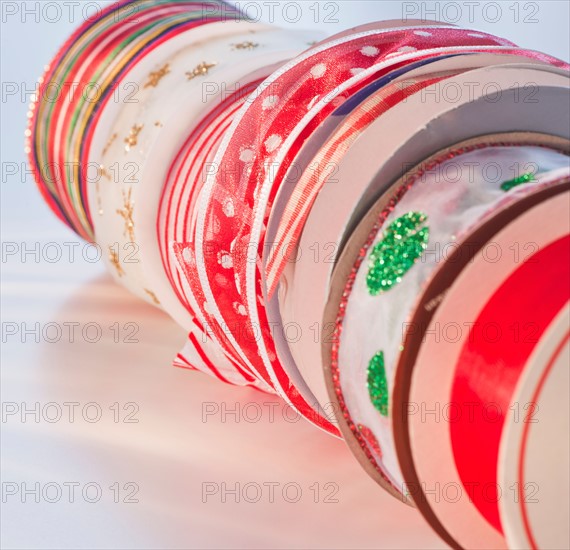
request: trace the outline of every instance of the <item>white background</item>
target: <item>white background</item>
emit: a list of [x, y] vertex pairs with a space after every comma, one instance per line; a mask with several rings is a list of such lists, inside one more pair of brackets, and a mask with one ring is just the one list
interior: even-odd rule
[[[82, 20], [83, 3], [61, 2], [62, 18], [44, 2], [2, 2], [1, 72], [2, 82], [2, 170], [1, 199], [3, 252], [16, 249], [18, 253], [2, 258], [2, 406], [19, 410], [17, 415], [3, 417], [1, 449], [3, 490], [48, 484], [81, 483], [72, 504], [66, 492], [56, 504], [40, 498], [3, 495], [1, 548], [440, 548], [444, 546], [415, 511], [390, 498], [367, 477], [342, 443], [324, 434], [302, 421], [291, 423], [284, 418], [282, 402], [250, 390], [227, 387], [205, 376], [171, 368], [170, 361], [184, 340], [184, 333], [168, 318], [113, 284], [100, 265], [83, 259], [84, 244], [54, 218], [43, 203], [24, 167], [23, 140], [27, 106], [36, 79], [58, 46]], [[314, 2], [297, 2], [304, 17], [295, 23], [297, 7], [275, 7], [275, 24], [320, 28], [328, 34], [376, 19], [402, 18], [404, 14], [453, 22], [506, 37], [522, 46], [569, 59], [568, 1], [546, 2], [480, 2], [405, 2], [355, 1], [321, 2], [318, 12]], [[278, 483], [273, 504], [266, 489], [258, 503], [237, 502], [231, 493], [223, 503], [219, 493], [202, 502], [203, 482], [218, 484]], [[34, 323], [43, 330], [48, 322], [80, 324], [73, 343], [65, 331], [59, 343], [35, 342]], [[125, 410], [117, 424], [110, 406], [137, 403], [136, 423], [124, 423]], [[119, 500], [126, 498], [125, 483], [138, 485], [137, 503], [115, 503], [110, 485], [120, 484]], [[120, 324], [119, 340], [126, 339], [125, 323], [138, 323], [137, 343], [115, 343], [111, 325]], [[268, 22], [272, 13], [264, 2], [233, 2], [249, 8], [249, 13]], [[238, 416], [216, 414], [203, 421], [204, 402], [219, 408], [242, 407]], [[89, 482], [101, 486], [103, 493], [99, 503], [87, 503], [80, 491]], [[303, 492], [299, 503], [288, 503], [281, 495], [285, 483], [297, 483]], [[90, 344], [80, 333], [87, 322], [102, 327], [101, 340]], [[91, 423], [83, 418], [82, 409], [89, 402], [102, 408], [102, 420]], [[259, 422], [247, 422], [242, 409], [252, 403], [246, 411], [253, 417], [257, 406], [265, 411]], [[327, 481], [337, 485], [336, 502], [325, 503]], [[57, 409], [44, 407], [51, 402], [62, 408], [64, 415], [57, 423], [48, 421]], [[38, 402], [40, 409], [39, 423], [32, 413], [21, 419], [22, 406], [34, 409]], [[79, 402], [75, 420], [71, 422], [64, 402]], [[33, 332], [25, 336], [6, 332], [22, 323]], [[23, 246], [39, 251], [39, 258], [32, 252], [22, 257]], [[58, 243], [62, 258], [50, 263], [59, 249], [47, 243]], [[79, 243], [72, 261], [69, 253], [72, 243]], [[273, 422], [269, 416], [269, 402], [276, 406]], [[321, 488], [315, 504], [315, 482]], [[97, 413], [93, 406], [84, 413]]]

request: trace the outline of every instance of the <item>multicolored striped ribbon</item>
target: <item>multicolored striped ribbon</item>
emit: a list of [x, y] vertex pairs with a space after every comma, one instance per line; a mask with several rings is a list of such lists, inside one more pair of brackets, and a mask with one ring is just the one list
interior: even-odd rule
[[[40, 81], [38, 93], [30, 107], [27, 150], [34, 175], [43, 195], [56, 214], [83, 237], [92, 241], [94, 236], [85, 190], [88, 161], [85, 154], [89, 147], [91, 133], [99, 113], [130, 69], [158, 46], [186, 30], [233, 16], [241, 17], [238, 11], [221, 1], [159, 0], [136, 0], [110, 6], [82, 25], [60, 50]], [[70, 91], [54, 100], [50, 96], [50, 87]], [[96, 89], [96, 100], [92, 100], [85, 91]], [[130, 6], [134, 8], [123, 17], [120, 11]]]

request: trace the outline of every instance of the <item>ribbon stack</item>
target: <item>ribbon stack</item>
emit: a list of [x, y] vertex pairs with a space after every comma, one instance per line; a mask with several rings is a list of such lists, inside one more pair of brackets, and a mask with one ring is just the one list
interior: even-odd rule
[[[325, 39], [314, 32], [288, 31], [252, 21], [222, 1], [136, 0], [113, 5], [84, 23], [59, 51], [41, 79], [29, 113], [26, 150], [40, 190], [54, 213], [80, 235], [104, 248], [110, 274], [132, 292], [170, 314], [189, 334], [173, 364], [211, 374], [223, 381], [281, 395], [290, 406], [323, 430], [344, 438], [363, 467], [388, 491], [419, 510], [447, 543], [456, 548], [568, 548], [569, 416], [570, 163], [569, 67], [566, 63], [488, 34], [428, 21], [371, 23]], [[76, 90], [53, 99], [52, 88]]]

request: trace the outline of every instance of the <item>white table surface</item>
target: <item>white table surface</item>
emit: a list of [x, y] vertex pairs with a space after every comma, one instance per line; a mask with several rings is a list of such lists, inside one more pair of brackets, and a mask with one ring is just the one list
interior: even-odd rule
[[[56, 253], [55, 243], [76, 241], [69, 231], [46, 212], [39, 212], [33, 231], [24, 220], [11, 222], [15, 237], [3, 241], [32, 249], [39, 241], [40, 263], [35, 262], [34, 254], [7, 256], [3, 265], [2, 300], [3, 341], [2, 348], [2, 396], [3, 408], [1, 447], [3, 494], [1, 548], [445, 548], [416, 511], [389, 496], [364, 473], [343, 442], [318, 430], [303, 420], [288, 423], [281, 400], [253, 390], [228, 386], [202, 374], [171, 367], [171, 360], [184, 340], [184, 333], [166, 315], [143, 303], [112, 282], [100, 266], [80, 259], [48, 263], [40, 255]], [[263, 490], [259, 502], [237, 502], [231, 493], [203, 498], [203, 482], [215, 483], [208, 488], [256, 483]], [[128, 410], [121, 410], [117, 423], [112, 404], [137, 404], [136, 423], [124, 422]], [[82, 497], [83, 487], [91, 482], [102, 488], [101, 500], [92, 504]], [[240, 407], [238, 416], [219, 413], [204, 417], [204, 407], [234, 409]], [[138, 324], [137, 343], [126, 342], [125, 322]], [[296, 488], [302, 489], [299, 502], [287, 502], [281, 494], [286, 483], [293, 483], [287, 495], [293, 501]], [[101, 328], [101, 340], [91, 343], [81, 335], [86, 323], [93, 323], [86, 338], [96, 339], [96, 325]], [[13, 206], [24, 209], [24, 202], [36, 203], [33, 188]], [[137, 484], [136, 503], [123, 502], [130, 487], [127, 483]], [[32, 489], [40, 483], [39, 504], [32, 493], [22, 498], [22, 488]], [[69, 502], [69, 483], [79, 482], [74, 503]], [[73, 343], [69, 337], [70, 323], [78, 323]], [[121, 327], [118, 344], [111, 326], [118, 322]], [[78, 403], [72, 421], [66, 403]], [[109, 486], [119, 483], [119, 504]], [[272, 503], [267, 484], [277, 482]], [[324, 502], [333, 489], [338, 487], [334, 502]], [[255, 486], [250, 486], [246, 499], [256, 499]], [[40, 411], [38, 416], [22, 414], [23, 408]], [[59, 502], [49, 502], [57, 497], [57, 485], [64, 491]], [[61, 340], [53, 343], [58, 331], [54, 322], [62, 329]], [[264, 413], [258, 421], [249, 422], [260, 409]], [[35, 323], [39, 323], [39, 344], [36, 340]], [[95, 499], [93, 486], [86, 499]], [[23, 336], [22, 326], [33, 331]], [[315, 497], [315, 482], [321, 493]]]

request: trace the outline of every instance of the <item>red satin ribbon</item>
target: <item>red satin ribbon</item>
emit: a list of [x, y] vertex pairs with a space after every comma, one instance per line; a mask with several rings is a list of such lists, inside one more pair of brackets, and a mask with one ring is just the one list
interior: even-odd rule
[[[468, 406], [475, 413], [458, 415], [458, 420], [450, 423], [450, 434], [457, 468], [460, 476], [478, 510], [498, 531], [502, 532], [497, 499], [506, 497], [509, 488], [501, 487], [502, 497], [497, 488], [497, 470], [499, 446], [505, 418], [517, 383], [527, 361], [547, 327], [567, 302], [570, 294], [570, 236], [566, 236], [545, 247], [526, 260], [515, 272], [510, 275], [487, 302], [477, 318], [470, 337], [463, 347], [457, 361], [455, 378], [451, 394], [451, 402], [461, 410]], [[500, 337], [484, 337], [482, 327], [498, 327]], [[530, 327], [531, 333], [525, 334], [526, 327]]]

